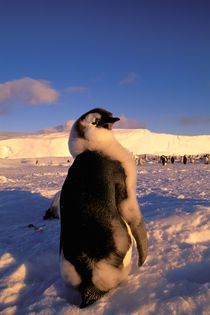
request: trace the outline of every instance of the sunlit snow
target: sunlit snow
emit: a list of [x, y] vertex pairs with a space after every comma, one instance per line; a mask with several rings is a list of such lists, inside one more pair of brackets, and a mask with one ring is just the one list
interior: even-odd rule
[[[209, 164], [205, 164], [198, 156], [193, 163], [188, 162], [185, 166], [178, 158], [173, 165], [169, 162], [165, 167], [156, 160], [150, 158], [141, 165], [137, 166], [137, 196], [146, 225], [149, 237], [149, 251], [147, 261], [141, 268], [137, 268], [137, 255], [135, 249], [133, 252], [131, 272], [127, 280], [100, 300], [91, 306], [83, 310], [79, 310], [80, 296], [76, 290], [66, 287], [60, 275], [59, 266], [59, 220], [44, 221], [43, 216], [49, 205], [53, 196], [61, 187], [70, 165], [67, 157], [54, 157], [54, 152], [63, 153], [63, 143], [60, 149], [53, 147], [59, 145], [61, 138], [56, 138], [52, 145], [52, 151], [44, 147], [47, 142], [41, 141], [41, 134], [37, 145], [36, 139], [29, 137], [28, 142], [20, 146], [18, 141], [27, 140], [23, 137], [18, 140], [15, 147], [9, 138], [8, 152], [16, 152], [14, 156], [0, 159], [0, 209], [1, 213], [0, 236], [0, 314], [70, 314], [102, 314], [106, 315], [119, 314], [166, 314], [210, 314], [210, 308], [210, 231], [209, 226], [210, 214], [209, 191]], [[39, 155], [43, 148], [44, 155], [52, 152], [51, 157], [42, 158], [34, 153], [37, 147]], [[142, 147], [140, 138], [136, 146]], [[125, 130], [123, 137], [127, 138]]]
[[[151, 154], [158, 155], [167, 154], [165, 155], [204, 154], [209, 153], [210, 149], [210, 135], [188, 136], [183, 136], [153, 133], [146, 129], [114, 129], [113, 131], [118, 141], [131, 152], [134, 154]], [[15, 158], [48, 157], [54, 156], [58, 157], [69, 156], [68, 141], [69, 132], [56, 132], [58, 133], [40, 134], [30, 134], [0, 133], [0, 158]]]

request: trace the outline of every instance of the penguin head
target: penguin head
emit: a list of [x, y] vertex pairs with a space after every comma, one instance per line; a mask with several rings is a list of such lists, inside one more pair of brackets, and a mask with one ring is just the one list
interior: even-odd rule
[[94, 108], [81, 116], [74, 124], [71, 131], [69, 141], [69, 148], [72, 155], [75, 156], [75, 151], [80, 153], [86, 149], [91, 149], [93, 142], [97, 142], [97, 140], [103, 143], [107, 137], [111, 134], [112, 127], [115, 122], [121, 119], [117, 117], [113, 117], [112, 113], [105, 110], [101, 108]]
[[102, 128], [106, 129], [111, 130], [113, 125], [115, 122], [120, 120], [121, 119], [117, 117], [113, 117], [111, 112], [109, 112], [101, 108], [95, 108], [82, 115], [76, 122], [75, 127], [77, 131], [79, 137], [85, 138], [86, 131], [91, 128], [91, 129], [96, 128]]

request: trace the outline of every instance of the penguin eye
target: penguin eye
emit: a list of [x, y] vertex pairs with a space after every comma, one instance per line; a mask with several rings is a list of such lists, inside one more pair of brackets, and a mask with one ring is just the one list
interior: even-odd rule
[[94, 122], [92, 122], [92, 124], [97, 126], [99, 122], [99, 118], [96, 118]]

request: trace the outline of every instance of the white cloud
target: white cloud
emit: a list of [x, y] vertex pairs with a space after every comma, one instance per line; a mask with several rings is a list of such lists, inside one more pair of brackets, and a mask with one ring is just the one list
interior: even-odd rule
[[89, 89], [87, 87], [79, 86], [71, 86], [65, 89], [65, 90], [70, 93], [83, 93], [88, 91]]
[[63, 132], [69, 132], [74, 122], [74, 120], [69, 120], [65, 122], [61, 125], [59, 125], [55, 127], [51, 127], [45, 128], [39, 131], [39, 133], [46, 133]]
[[9, 81], [2, 84], [0, 84], [0, 115], [10, 111], [12, 106], [14, 103], [21, 104], [29, 106], [35, 106], [41, 104], [50, 104], [56, 101], [58, 97], [59, 93], [54, 89], [50, 87], [50, 82], [42, 80], [37, 80], [30, 78], [26, 77], [18, 80]]
[[113, 126], [114, 128], [121, 129], [144, 129], [146, 127], [147, 123], [148, 122], [141, 122], [135, 119], [131, 119], [127, 118], [123, 113], [120, 117], [120, 121], [116, 122]]
[[120, 85], [129, 84], [135, 83], [136, 81], [139, 77], [139, 75], [135, 74], [137, 73], [132, 72], [130, 73], [129, 73], [127, 77], [124, 79], [120, 81]]

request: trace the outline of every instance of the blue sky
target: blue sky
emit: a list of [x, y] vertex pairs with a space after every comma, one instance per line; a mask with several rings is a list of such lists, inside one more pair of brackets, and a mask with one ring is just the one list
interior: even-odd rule
[[125, 115], [126, 119], [131, 120], [131, 127], [134, 120], [139, 127], [143, 126], [154, 132], [158, 132], [189, 135], [209, 134], [210, 130], [210, 2], [203, 0], [198, 1], [174, 0], [142, 0], [136, 1], [72, 0], [7, 0], [0, 3], [0, 131], [34, 132], [47, 127], [54, 127], [76, 118], [93, 107], [102, 107], [112, 112], [117, 116]]

